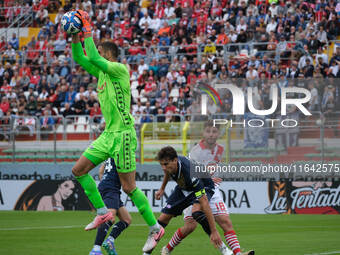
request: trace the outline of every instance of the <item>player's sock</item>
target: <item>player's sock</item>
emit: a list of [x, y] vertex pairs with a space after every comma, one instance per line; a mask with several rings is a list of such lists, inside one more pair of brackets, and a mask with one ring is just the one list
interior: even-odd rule
[[210, 236], [211, 232], [209, 224], [205, 214], [201, 211], [197, 211], [193, 213], [192, 214], [193, 218], [200, 224], [205, 232]]
[[109, 229], [113, 224], [111, 221], [109, 221], [99, 226], [99, 227], [97, 231], [95, 242], [95, 245], [101, 246], [103, 243]]
[[233, 251], [234, 255], [238, 255], [242, 253], [241, 252], [240, 245], [235, 232], [236, 231], [232, 230], [224, 233], [225, 239], [228, 245], [232, 251]]
[[110, 236], [111, 236], [115, 239], [120, 235], [122, 231], [126, 229], [129, 225], [127, 222], [123, 221], [120, 221], [114, 225], [110, 234]]
[[139, 212], [142, 216], [145, 221], [149, 227], [154, 226], [158, 226], [157, 221], [153, 213], [148, 200], [144, 193], [138, 188], [137, 188], [132, 191], [132, 192], [128, 194], [131, 199], [138, 209]]
[[97, 209], [97, 213], [100, 215], [106, 214], [107, 213], [107, 209], [97, 188], [97, 186], [92, 176], [88, 174], [84, 174], [86, 175], [78, 176], [74, 176], [81, 185], [85, 192], [85, 193], [95, 208]]
[[179, 244], [180, 244], [183, 238], [183, 236], [181, 232], [180, 227], [174, 234], [169, 242], [166, 247], [167, 247], [168, 250], [171, 251]]

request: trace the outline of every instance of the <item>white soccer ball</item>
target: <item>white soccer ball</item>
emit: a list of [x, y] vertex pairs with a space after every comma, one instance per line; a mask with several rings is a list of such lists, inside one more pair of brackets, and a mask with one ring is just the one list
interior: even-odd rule
[[82, 27], [82, 22], [76, 15], [75, 17], [76, 11], [69, 11], [63, 15], [61, 22], [61, 26], [64, 31], [69, 34], [75, 34], [80, 32]]

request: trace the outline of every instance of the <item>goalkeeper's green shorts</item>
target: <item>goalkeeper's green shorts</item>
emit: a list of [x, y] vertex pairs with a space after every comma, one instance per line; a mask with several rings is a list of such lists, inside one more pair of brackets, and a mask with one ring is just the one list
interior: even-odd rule
[[135, 153], [137, 146], [137, 139], [135, 129], [131, 128], [126, 130], [113, 132], [104, 131], [86, 150], [83, 154], [86, 158], [90, 160], [94, 165], [98, 165], [105, 160], [110, 157], [114, 159], [116, 166], [118, 172], [122, 173], [126, 173], [131, 172], [136, 170], [136, 164]]

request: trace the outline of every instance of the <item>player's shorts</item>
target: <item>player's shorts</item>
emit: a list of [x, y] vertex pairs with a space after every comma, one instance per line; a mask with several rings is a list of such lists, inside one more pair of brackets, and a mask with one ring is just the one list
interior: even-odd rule
[[[162, 213], [177, 216], [182, 214], [184, 209], [196, 202], [198, 202], [197, 198], [196, 200], [195, 192], [190, 192], [184, 191], [177, 185], [174, 190], [169, 197], [166, 204], [162, 209], [161, 211]], [[205, 189], [208, 200], [210, 200], [213, 195], [213, 190], [209, 189]]]
[[137, 139], [135, 129], [131, 128], [126, 130], [121, 131], [113, 132], [104, 131], [86, 150], [83, 154], [86, 158], [90, 160], [94, 165], [98, 165], [105, 160], [110, 157], [114, 158], [117, 169], [117, 172], [124, 173], [132, 172], [136, 170], [136, 164], [135, 153], [137, 146]]
[[[212, 211], [212, 213], [215, 217], [221, 215], [227, 215], [228, 217], [229, 213], [228, 210], [223, 200], [220, 190], [217, 187], [214, 191], [214, 195], [212, 197], [209, 202], [210, 207]], [[190, 206], [183, 211], [184, 215], [184, 220], [191, 219], [192, 219], [192, 206]]]
[[120, 192], [115, 192], [111, 190], [107, 189], [108, 190], [100, 191], [100, 193], [101, 195], [105, 205], [108, 209], [114, 209], [118, 210], [119, 208], [123, 206], [123, 202], [121, 201], [120, 194], [121, 196]]

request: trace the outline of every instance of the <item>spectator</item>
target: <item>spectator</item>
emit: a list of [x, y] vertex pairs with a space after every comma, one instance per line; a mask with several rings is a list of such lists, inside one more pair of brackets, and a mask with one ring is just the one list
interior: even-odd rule
[[27, 110], [28, 114], [31, 115], [35, 115], [37, 112], [37, 101], [36, 99], [32, 94], [29, 98], [28, 102], [26, 106], [25, 110]]
[[16, 38], [16, 33], [13, 33], [12, 36], [11, 40], [8, 42], [14, 50], [18, 50], [19, 48], [19, 41], [17, 37]]
[[3, 114], [6, 115], [7, 111], [8, 111], [10, 106], [9, 103], [8, 98], [6, 97], [2, 97], [1, 99], [0, 108]]
[[96, 123], [100, 123], [101, 121], [101, 117], [97, 116], [99, 115], [103, 114], [102, 113], [98, 103], [94, 103], [94, 104], [90, 111], [90, 115], [91, 117], [96, 116], [93, 118], [93, 122]]
[[62, 51], [63, 52], [65, 50], [67, 43], [62, 34], [60, 34], [57, 40], [54, 41], [53, 44], [55, 52], [55, 55], [58, 57]]
[[39, 9], [36, 13], [35, 16], [35, 20], [38, 24], [40, 26], [44, 24], [45, 24], [46, 20], [48, 16], [48, 12], [46, 8], [42, 5], [41, 5]]
[[70, 86], [68, 91], [66, 92], [65, 97], [65, 104], [68, 103], [72, 105], [75, 101], [76, 94], [78, 94], [74, 91], [74, 87], [72, 86]]
[[40, 118], [40, 126], [42, 134], [41, 133], [42, 140], [48, 140], [48, 133], [52, 131], [53, 130], [53, 126], [55, 123], [55, 119], [54, 121], [53, 117], [49, 116], [49, 113], [46, 109], [43, 113], [43, 117]]

